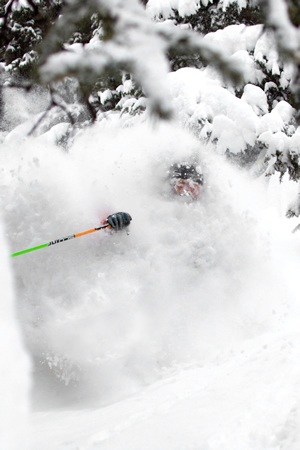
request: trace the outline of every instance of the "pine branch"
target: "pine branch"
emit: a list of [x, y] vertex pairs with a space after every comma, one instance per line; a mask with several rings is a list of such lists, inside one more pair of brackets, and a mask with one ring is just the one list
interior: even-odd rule
[[74, 128], [76, 122], [74, 120], [71, 114], [63, 103], [58, 101], [55, 97], [57, 94], [52, 86], [50, 86], [50, 93], [51, 99], [49, 104], [46, 110], [34, 125], [28, 133], [28, 137], [32, 135], [47, 116], [51, 110], [52, 108], [57, 107], [62, 109], [68, 117], [73, 128]]
[[287, 4], [285, 0], [278, 0], [274, 1], [270, 0], [260, 0], [260, 3], [265, 15], [266, 26], [274, 30], [279, 51], [286, 57], [291, 57], [296, 63], [300, 63], [299, 33], [299, 29], [293, 24], [289, 15], [289, 12]]

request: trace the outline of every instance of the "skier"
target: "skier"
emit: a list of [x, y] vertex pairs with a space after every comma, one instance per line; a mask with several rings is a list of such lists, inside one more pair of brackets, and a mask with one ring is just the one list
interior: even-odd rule
[[171, 186], [173, 192], [181, 196], [189, 196], [194, 200], [198, 199], [202, 191], [203, 181], [204, 183], [203, 175], [201, 172], [199, 167], [194, 164], [186, 163], [178, 163], [171, 166], [168, 172], [169, 177]]

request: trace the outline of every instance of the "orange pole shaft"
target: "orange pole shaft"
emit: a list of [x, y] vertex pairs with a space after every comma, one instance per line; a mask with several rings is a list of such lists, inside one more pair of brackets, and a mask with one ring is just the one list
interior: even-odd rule
[[91, 233], [97, 231], [94, 227], [93, 229], [92, 229], [78, 233], [74, 235], [75, 238]]

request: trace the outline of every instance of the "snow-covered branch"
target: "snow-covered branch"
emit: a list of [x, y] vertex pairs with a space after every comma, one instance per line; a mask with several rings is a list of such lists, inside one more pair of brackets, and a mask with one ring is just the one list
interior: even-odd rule
[[292, 22], [289, 15], [287, 4], [285, 0], [262, 0], [261, 3], [265, 11], [266, 21], [266, 25], [270, 27], [274, 30], [279, 50], [286, 56], [292, 57], [296, 63], [300, 63], [300, 37], [299, 30]]
[[[236, 81], [241, 80], [241, 72], [225, 54], [223, 49], [204, 41], [201, 35], [190, 30], [184, 30], [173, 25], [167, 26], [152, 21], [138, 0], [128, 0], [125, 4], [119, 0], [108, 1], [104, 0], [90, 0], [84, 3], [79, 0], [67, 4], [60, 17], [43, 43], [42, 64], [40, 71], [42, 81], [48, 83], [71, 75], [76, 77], [83, 83], [93, 85], [99, 76], [112, 68], [130, 72], [137, 84], [141, 86], [145, 94], [149, 99], [149, 104], [151, 111], [163, 118], [171, 117], [170, 97], [168, 92], [167, 75], [170, 69], [167, 54], [172, 48], [181, 53], [187, 52], [199, 54], [204, 64], [212, 64], [216, 67], [225, 75]], [[89, 44], [82, 46], [71, 46], [60, 49], [60, 43], [65, 42], [71, 35], [78, 20], [96, 13], [101, 19], [101, 26]]]

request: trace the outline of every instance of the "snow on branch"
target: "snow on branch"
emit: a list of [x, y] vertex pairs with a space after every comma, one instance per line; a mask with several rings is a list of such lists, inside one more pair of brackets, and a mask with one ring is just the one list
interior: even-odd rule
[[[150, 101], [150, 106], [155, 113], [164, 118], [171, 117], [170, 99], [168, 95], [167, 76], [169, 68], [167, 60], [162, 49], [161, 40], [155, 30], [155, 26], [147, 16], [141, 4], [136, 0], [129, 0], [125, 3], [117, 0], [111, 1], [100, 0], [96, 1], [90, 0], [86, 2], [78, 1], [67, 4], [61, 15], [61, 19], [56, 22], [49, 36], [44, 43], [43, 64], [40, 71], [42, 81], [48, 82], [62, 78], [68, 75], [75, 76], [83, 83], [92, 85], [101, 74], [113, 67], [132, 73], [135, 79], [143, 88]], [[95, 36], [92, 42], [78, 51], [59, 49], [59, 41], [65, 42], [72, 32], [79, 17], [91, 16], [91, 14], [98, 14], [102, 20], [101, 37]]]
[[174, 27], [168, 26], [170, 27], [161, 27], [160, 33], [165, 42], [166, 47], [168, 51], [172, 50], [179, 54], [194, 53], [200, 56], [204, 65], [210, 64], [220, 71], [224, 77], [235, 83], [241, 83], [243, 76], [243, 72], [241, 67], [230, 58], [230, 53], [224, 51], [224, 48], [205, 39], [198, 33], [188, 30], [181, 29], [175, 26]]
[[213, 0], [149, 0], [147, 3], [147, 11], [150, 16], [157, 19], [163, 18], [168, 19], [172, 14], [174, 10], [177, 10], [180, 16], [188, 16], [196, 13], [197, 10], [201, 8], [201, 6], [206, 7], [212, 3], [217, 8], [222, 8], [224, 11], [231, 3], [237, 3], [239, 8], [246, 7], [247, 3], [247, 0], [222, 0], [217, 3]]
[[[169, 118], [172, 114], [171, 104], [167, 79], [167, 75], [170, 70], [167, 54], [171, 49], [181, 52], [187, 52], [199, 54], [205, 64], [212, 64], [220, 70], [225, 75], [236, 81], [240, 80], [241, 73], [220, 48], [204, 41], [200, 35], [189, 30], [183, 30], [174, 26], [166, 27], [152, 21], [138, 0], [127, 0], [126, 3], [120, 0], [88, 0], [84, 2], [76, 0], [66, 4], [60, 17], [43, 43], [40, 73], [42, 81], [48, 83], [71, 75], [77, 77], [81, 84], [92, 86], [100, 75], [113, 68], [130, 72], [137, 84], [141, 86], [149, 101], [149, 105], [152, 112], [162, 118]], [[75, 28], [77, 21], [85, 17], [90, 17], [96, 13], [100, 19], [101, 27], [90, 43], [80, 47], [63, 47], [60, 42], [66, 42]]]
[[300, 39], [299, 30], [292, 22], [289, 15], [287, 3], [283, 0], [262, 0], [261, 5], [265, 11], [266, 21], [266, 25], [274, 30], [279, 50], [286, 56], [292, 57], [296, 63], [300, 63]]

